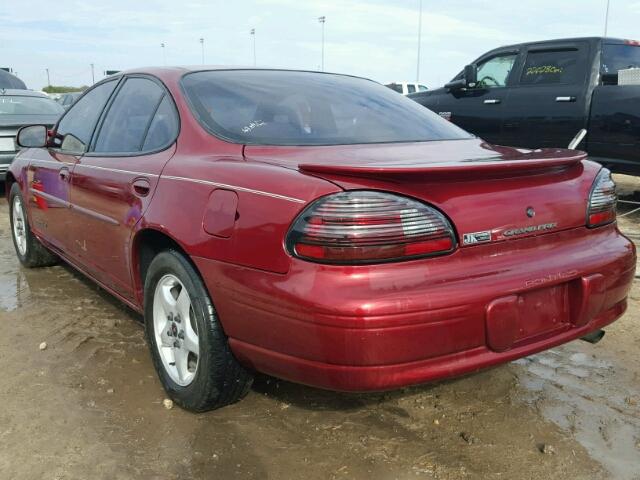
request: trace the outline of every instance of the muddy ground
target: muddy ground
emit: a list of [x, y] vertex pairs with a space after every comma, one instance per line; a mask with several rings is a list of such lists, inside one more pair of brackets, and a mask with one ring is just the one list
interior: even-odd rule
[[[640, 479], [640, 283], [633, 288], [628, 314], [608, 329], [604, 341], [594, 346], [580, 341], [500, 367], [460, 379], [383, 394], [352, 395], [327, 392], [272, 379], [259, 378], [247, 398], [235, 405], [199, 416], [163, 406], [164, 395], [151, 365], [139, 316], [108, 296], [79, 274], [64, 265], [40, 270], [25, 270], [18, 265], [11, 242], [5, 201], [0, 207], [0, 479], [77, 480], [122, 479], [414, 479]], [[619, 221], [622, 229], [640, 241], [640, 213], [632, 213]], [[620, 177], [626, 195], [640, 199], [640, 182]], [[46, 350], [38, 349], [41, 342], [47, 342]]]

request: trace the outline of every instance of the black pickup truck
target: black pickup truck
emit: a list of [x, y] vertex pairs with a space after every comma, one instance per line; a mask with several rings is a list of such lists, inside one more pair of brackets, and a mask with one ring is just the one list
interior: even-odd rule
[[582, 129], [587, 129], [587, 134], [577, 147], [588, 152], [591, 158], [619, 172], [640, 174], [640, 81], [637, 85], [625, 84], [634, 72], [618, 72], [640, 66], [640, 42], [596, 37], [532, 42], [498, 48], [483, 55], [442, 88], [408, 95], [414, 100], [472, 133], [492, 143], [527, 148], [566, 147]]

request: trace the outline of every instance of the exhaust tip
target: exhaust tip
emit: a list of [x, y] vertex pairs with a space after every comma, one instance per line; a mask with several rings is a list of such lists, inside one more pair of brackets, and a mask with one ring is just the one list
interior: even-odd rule
[[605, 335], [605, 331], [601, 329], [594, 331], [582, 337], [581, 336], [581, 340], [594, 344], [598, 343], [604, 336]]

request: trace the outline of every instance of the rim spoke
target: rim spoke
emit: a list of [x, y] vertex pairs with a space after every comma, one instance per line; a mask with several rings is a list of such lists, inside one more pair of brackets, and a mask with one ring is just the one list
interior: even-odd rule
[[172, 347], [173, 345], [173, 338], [168, 335], [167, 333], [171, 327], [171, 323], [167, 320], [165, 320], [159, 330], [160, 332], [160, 337], [162, 344], [162, 346], [168, 347]]
[[171, 346], [159, 346], [160, 351], [163, 356], [167, 361], [168, 364], [172, 364], [171, 363], [175, 364], [175, 349]]
[[186, 349], [176, 348], [174, 351], [175, 365], [178, 376], [180, 381], [184, 381], [188, 374], [188, 353]]
[[162, 285], [160, 295], [160, 300], [162, 304], [162, 308], [167, 315], [170, 313], [176, 313], [176, 301], [173, 296], [171, 291], [174, 285], [168, 283], [168, 282]]
[[184, 348], [193, 353], [197, 356], [199, 355], [199, 341], [198, 336], [191, 326], [190, 322], [186, 322], [184, 330], [185, 335], [183, 340], [184, 344]]
[[176, 306], [177, 312], [180, 316], [184, 323], [189, 323], [189, 314], [191, 303], [189, 296], [185, 288], [182, 288], [176, 300]]

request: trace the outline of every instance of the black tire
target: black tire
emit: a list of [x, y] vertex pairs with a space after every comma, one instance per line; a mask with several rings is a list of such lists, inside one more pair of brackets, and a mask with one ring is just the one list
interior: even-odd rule
[[[11, 186], [9, 209], [11, 229], [11, 234], [17, 256], [22, 264], [26, 267], [32, 268], [43, 267], [54, 265], [58, 262], [58, 257], [51, 252], [34, 236], [28, 223], [28, 218], [22, 194], [17, 183], [15, 183]], [[14, 203], [19, 199], [24, 223], [24, 233], [26, 237], [26, 248], [24, 254], [20, 252], [18, 245], [14, 228]]]
[[[232, 353], [210, 297], [202, 280], [189, 261], [180, 253], [174, 250], [167, 250], [158, 254], [152, 261], [147, 271], [144, 288], [144, 311], [146, 335], [155, 369], [166, 392], [174, 402], [189, 411], [201, 412], [218, 408], [234, 403], [244, 397], [250, 389], [253, 379], [252, 374], [239, 364]], [[181, 386], [173, 380], [164, 365], [157, 347], [154, 320], [154, 297], [157, 285], [165, 275], [173, 275], [184, 285], [190, 298], [196, 324], [199, 343], [198, 365], [193, 380], [186, 386]]]

